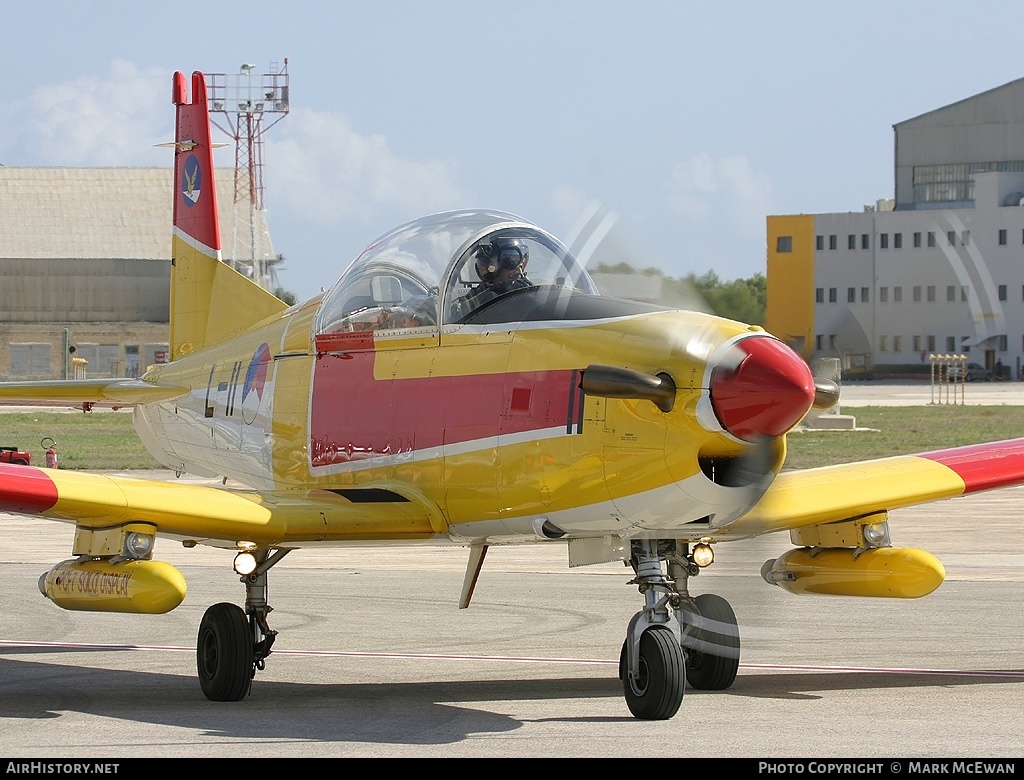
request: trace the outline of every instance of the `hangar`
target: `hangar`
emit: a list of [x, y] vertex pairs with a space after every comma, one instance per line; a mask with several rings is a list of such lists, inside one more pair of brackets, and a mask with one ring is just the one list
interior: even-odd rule
[[769, 216], [767, 220], [767, 328], [807, 358], [839, 358], [845, 371], [898, 369], [928, 362], [933, 354], [962, 354], [992, 370], [999, 361], [1014, 378], [1020, 378], [1024, 351], [1024, 78], [894, 125], [894, 197], [877, 201], [858, 212]]
[[[172, 171], [168, 168], [65, 168], [0, 166], [0, 381], [95, 377], [138, 376], [150, 365], [167, 360], [170, 255], [171, 251]], [[217, 186], [224, 260], [237, 265], [252, 254], [248, 221], [244, 230], [235, 230], [232, 176], [223, 176]], [[257, 236], [262, 236], [262, 252], [270, 245], [264, 212], [257, 212]]]

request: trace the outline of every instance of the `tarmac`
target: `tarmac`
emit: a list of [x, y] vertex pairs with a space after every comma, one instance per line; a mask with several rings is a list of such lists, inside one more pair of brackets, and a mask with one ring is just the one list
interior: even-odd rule
[[872, 380], [868, 381], [848, 381], [841, 383], [840, 392], [839, 413], [862, 406], [919, 406], [941, 404], [951, 404], [997, 406], [1002, 405], [1019, 406], [1024, 405], [1024, 382], [1009, 381], [942, 383], [919, 380]]

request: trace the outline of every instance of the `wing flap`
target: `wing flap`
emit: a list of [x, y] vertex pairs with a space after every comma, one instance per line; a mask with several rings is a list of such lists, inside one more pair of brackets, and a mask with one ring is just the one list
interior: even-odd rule
[[417, 496], [402, 495], [403, 500], [364, 502], [321, 491], [282, 493], [232, 490], [212, 487], [0, 464], [0, 511], [30, 514], [94, 529], [129, 522], [149, 522], [157, 527], [158, 533], [214, 546], [234, 546], [240, 540], [266, 547], [300, 547], [307, 543], [425, 539], [447, 530], [439, 512]]
[[1024, 439], [1010, 440], [791, 472], [783, 472], [749, 513], [724, 529], [721, 538], [738, 538], [855, 518], [869, 514], [995, 488], [1024, 484]]

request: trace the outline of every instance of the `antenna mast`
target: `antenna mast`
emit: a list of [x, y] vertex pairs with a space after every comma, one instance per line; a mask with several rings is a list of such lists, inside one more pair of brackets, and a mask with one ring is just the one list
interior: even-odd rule
[[289, 113], [289, 81], [286, 57], [282, 68], [272, 61], [267, 73], [258, 74], [254, 64], [242, 64], [237, 74], [207, 73], [208, 94], [211, 123], [235, 141], [235, 168], [232, 243], [232, 250], [228, 263], [264, 288], [272, 291], [277, 285], [275, 266], [280, 263], [271, 246], [264, 212], [263, 135]]

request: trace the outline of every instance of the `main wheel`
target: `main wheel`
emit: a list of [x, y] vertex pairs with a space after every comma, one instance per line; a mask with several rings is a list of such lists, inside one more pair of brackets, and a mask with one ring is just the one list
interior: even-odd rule
[[253, 642], [248, 620], [243, 610], [232, 603], [220, 603], [210, 607], [205, 613], [200, 625], [197, 642], [197, 670], [202, 690], [208, 699], [215, 701], [238, 701], [248, 693], [254, 671]]
[[733, 684], [738, 671], [740, 648], [739, 632], [734, 612], [728, 602], [722, 597], [712, 594], [703, 594], [696, 597], [695, 602], [702, 621], [714, 621], [711, 625], [701, 625], [695, 635], [696, 647], [686, 647], [686, 676], [688, 684], [693, 688], [701, 690], [725, 690]]
[[620, 676], [622, 680], [626, 702], [632, 714], [638, 719], [653, 720], [668, 719], [675, 715], [681, 704], [685, 687], [685, 664], [682, 649], [671, 632], [667, 629], [655, 627], [647, 630], [642, 634], [639, 645], [639, 678], [633, 681], [629, 678], [625, 644], [620, 659]]

